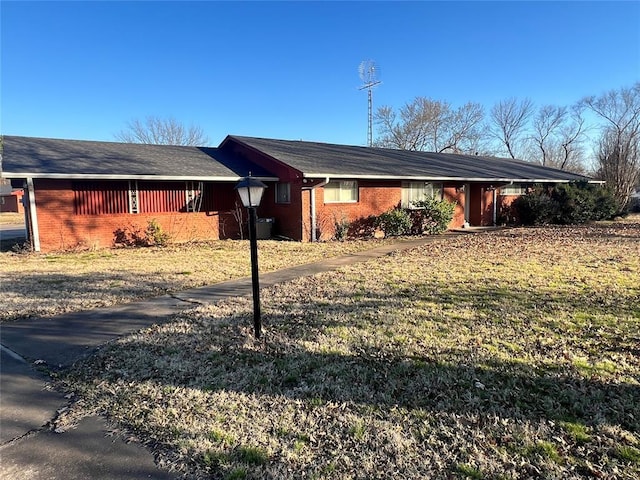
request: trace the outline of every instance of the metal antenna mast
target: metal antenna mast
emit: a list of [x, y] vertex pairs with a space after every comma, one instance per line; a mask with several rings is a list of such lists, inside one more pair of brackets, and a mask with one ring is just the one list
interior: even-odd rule
[[358, 69], [360, 78], [363, 82], [363, 85], [358, 89], [361, 90], [368, 89], [368, 129], [367, 134], [368, 146], [372, 147], [372, 120], [373, 116], [372, 107], [372, 89], [381, 83], [381, 81], [377, 80], [377, 74], [379, 70], [378, 66], [371, 60], [368, 60], [361, 62]]

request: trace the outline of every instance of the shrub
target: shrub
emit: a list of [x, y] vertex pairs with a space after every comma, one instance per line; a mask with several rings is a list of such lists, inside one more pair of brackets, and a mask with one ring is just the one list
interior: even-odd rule
[[425, 233], [432, 234], [439, 234], [446, 231], [454, 215], [456, 203], [449, 202], [445, 200], [438, 200], [430, 198], [414, 203], [418, 209], [409, 211], [412, 219], [412, 233], [417, 234], [421, 234]]
[[339, 241], [343, 241], [347, 239], [349, 231], [351, 226], [351, 222], [349, 222], [344, 216], [339, 220], [334, 216], [334, 232], [335, 230], [334, 238]]
[[556, 224], [578, 224], [596, 220], [610, 219], [619, 214], [620, 210], [611, 189], [583, 182], [573, 182], [554, 186], [536, 186], [524, 195], [514, 200], [512, 207], [519, 222], [525, 225]]
[[114, 244], [117, 246], [134, 247], [147, 246], [141, 228], [136, 225], [132, 224], [123, 228], [119, 228], [114, 231]]
[[514, 215], [519, 223], [526, 225], [538, 225], [552, 223], [553, 213], [556, 209], [547, 187], [536, 185], [525, 194], [515, 199], [511, 205], [511, 209], [514, 211]]
[[396, 208], [379, 215], [376, 220], [376, 226], [382, 230], [386, 236], [397, 236], [410, 234], [412, 227], [412, 220], [408, 212], [403, 209]]
[[377, 226], [377, 218], [375, 215], [371, 215], [367, 217], [362, 217], [354, 220], [350, 223], [348, 235], [352, 237], [367, 238], [374, 237]]
[[116, 246], [135, 247], [166, 246], [170, 239], [170, 235], [164, 231], [155, 219], [151, 219], [147, 224], [146, 230], [142, 231], [141, 227], [133, 224], [123, 228], [119, 228], [114, 231], [114, 243]]
[[169, 242], [170, 236], [161, 226], [154, 218], [148, 222], [145, 232], [146, 241], [149, 245], [162, 246], [166, 246]]

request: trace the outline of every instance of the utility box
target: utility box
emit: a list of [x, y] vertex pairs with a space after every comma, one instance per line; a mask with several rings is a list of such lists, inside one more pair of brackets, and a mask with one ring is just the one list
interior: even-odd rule
[[258, 218], [256, 221], [256, 239], [270, 239], [272, 236], [273, 225], [275, 220], [274, 218]]

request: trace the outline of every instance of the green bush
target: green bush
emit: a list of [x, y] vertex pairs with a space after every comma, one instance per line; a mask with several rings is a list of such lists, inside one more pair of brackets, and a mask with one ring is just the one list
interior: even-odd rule
[[537, 185], [526, 194], [516, 199], [512, 204], [512, 208], [520, 223], [526, 225], [557, 224], [579, 224], [597, 220], [610, 219], [621, 213], [611, 189], [585, 182], [573, 182], [554, 186], [543, 186]]
[[396, 208], [379, 215], [376, 219], [376, 226], [382, 230], [386, 236], [398, 236], [410, 234], [412, 229], [412, 220], [408, 212], [403, 209]]
[[145, 231], [146, 238], [149, 245], [162, 246], [166, 246], [169, 242], [170, 236], [161, 226], [154, 218], [148, 222], [147, 227]]
[[554, 213], [557, 209], [553, 200], [547, 187], [537, 185], [532, 189], [528, 190], [526, 194], [515, 199], [511, 205], [517, 223], [525, 225], [540, 225], [553, 223]]
[[412, 222], [412, 233], [417, 234], [421, 234], [425, 233], [432, 234], [439, 234], [446, 231], [454, 215], [456, 204], [445, 200], [438, 200], [431, 198], [426, 199], [415, 203], [416, 209], [410, 211]]

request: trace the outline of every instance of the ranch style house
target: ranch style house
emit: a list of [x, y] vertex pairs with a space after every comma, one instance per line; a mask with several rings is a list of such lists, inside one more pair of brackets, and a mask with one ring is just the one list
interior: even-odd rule
[[430, 196], [457, 203], [450, 228], [494, 225], [502, 211], [529, 186], [536, 183], [561, 183], [593, 180], [587, 177], [518, 160], [473, 155], [447, 154], [237, 136], [229, 135], [217, 148], [137, 144], [7, 136], [3, 136], [2, 178], [10, 179], [13, 187], [24, 190], [25, 222], [29, 240], [34, 250], [45, 252], [84, 246], [93, 248], [114, 246], [117, 231], [129, 228], [143, 230], [153, 220], [176, 241], [188, 241], [238, 238], [246, 215], [234, 187], [239, 180], [250, 174], [269, 185], [258, 211], [258, 216], [271, 222], [273, 235], [306, 242], [332, 239], [337, 222], [357, 222], [399, 206], [411, 208], [413, 203]]

